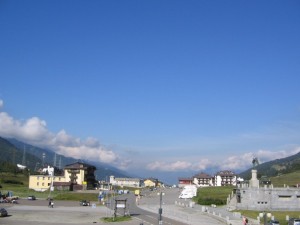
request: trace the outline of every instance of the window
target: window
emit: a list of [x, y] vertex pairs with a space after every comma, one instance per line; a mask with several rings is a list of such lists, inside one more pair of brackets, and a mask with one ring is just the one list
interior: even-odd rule
[[278, 198], [279, 196], [279, 200], [284, 201], [290, 201], [290, 200], [292, 196], [288, 195], [279, 195]]
[[42, 186], [44, 186], [44, 182], [43, 181]]
[[39, 182], [37, 182], [37, 186], [39, 186]]
[[279, 195], [279, 198], [291, 198], [291, 196], [289, 195]]

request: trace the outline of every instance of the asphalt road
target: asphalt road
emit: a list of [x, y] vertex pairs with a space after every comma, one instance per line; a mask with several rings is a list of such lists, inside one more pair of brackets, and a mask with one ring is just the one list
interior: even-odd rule
[[[79, 202], [71, 201], [55, 201], [54, 208], [49, 208], [47, 200], [39, 200], [32, 201], [25, 199], [18, 199], [19, 204], [5, 204], [1, 203], [0, 206], [6, 208], [8, 212], [9, 216], [7, 217], [0, 218], [0, 224], [7, 225], [48, 225], [52, 224], [59, 225], [82, 224], [106, 224], [100, 220], [103, 217], [111, 216], [111, 212], [106, 207], [102, 206], [91, 207], [85, 206], [79, 206]], [[139, 224], [137, 223], [130, 223], [121, 223], [126, 225]], [[115, 225], [120, 224], [118, 223], [114, 223]]]
[[[159, 224], [159, 214], [157, 209], [157, 213], [150, 212], [142, 209], [139, 207], [137, 207], [136, 203], [138, 203], [137, 198], [134, 194], [127, 194], [125, 195], [121, 195], [116, 198], [118, 200], [127, 200], [127, 204], [129, 208], [128, 210], [130, 215], [145, 225], [148, 224]], [[187, 225], [187, 223], [185, 223], [171, 219], [163, 216], [161, 222], [163, 222], [163, 224], [172, 225]], [[120, 213], [122, 213], [125, 211], [120, 210]]]
[[[96, 207], [88, 206], [79, 206], [79, 202], [75, 201], [55, 201], [54, 208], [48, 208], [48, 201], [39, 199], [34, 201], [25, 199], [18, 200], [19, 204], [5, 204], [1, 203], [0, 206], [6, 208], [10, 216], [6, 217], [0, 218], [0, 225], [48, 225], [53, 224], [58, 225], [83, 224], [106, 224], [100, 218], [113, 216], [114, 208], [113, 204], [109, 204], [110, 208], [103, 206], [96, 205]], [[127, 199], [128, 207], [127, 211], [132, 217], [132, 221], [120, 222], [114, 222], [113, 225], [158, 225], [158, 209], [160, 206], [160, 190], [151, 192], [149, 191], [144, 191], [141, 198], [136, 203], [136, 197], [132, 194], [127, 194], [118, 196], [118, 199]], [[174, 201], [178, 199], [179, 190], [171, 189], [163, 190], [165, 194], [162, 197], [162, 217], [164, 225], [184, 225], [191, 224], [214, 225], [224, 224], [212, 218], [197, 213], [197, 215], [189, 215], [196, 219], [196, 223], [192, 223], [183, 210], [189, 210], [188, 208], [184, 209], [174, 209]], [[174, 219], [167, 218], [166, 212], [172, 208], [174, 216], [169, 217]], [[148, 208], [147, 207], [155, 208], [155, 210], [143, 210]], [[122, 214], [122, 209], [117, 212]], [[91, 204], [95, 204], [98, 202], [91, 202]], [[179, 217], [181, 213], [183, 216]], [[136, 205], [138, 202], [138, 208]]]

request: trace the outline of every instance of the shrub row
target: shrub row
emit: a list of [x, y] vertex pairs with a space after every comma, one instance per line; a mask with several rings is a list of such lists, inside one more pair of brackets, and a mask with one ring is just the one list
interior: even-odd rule
[[208, 198], [199, 198], [197, 202], [198, 204], [203, 205], [209, 205], [213, 204], [218, 205], [224, 205], [226, 204], [226, 200], [216, 198], [212, 198], [206, 197]]
[[20, 181], [14, 180], [7, 180], [3, 179], [2, 182], [6, 184], [14, 184], [23, 185], [24, 183]]

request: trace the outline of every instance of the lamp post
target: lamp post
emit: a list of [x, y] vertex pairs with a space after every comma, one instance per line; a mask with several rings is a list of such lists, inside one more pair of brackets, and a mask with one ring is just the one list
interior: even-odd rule
[[273, 215], [270, 213], [268, 213], [264, 211], [261, 213], [260, 213], [259, 217], [263, 218], [263, 224], [266, 225], [267, 225], [267, 217], [271, 218], [270, 217]]
[[164, 194], [164, 193], [160, 191], [161, 192], [157, 194], [160, 196], [160, 207], [158, 211], [159, 215], [158, 223], [159, 222], [158, 224], [161, 225], [163, 224], [162, 215], [162, 197]]

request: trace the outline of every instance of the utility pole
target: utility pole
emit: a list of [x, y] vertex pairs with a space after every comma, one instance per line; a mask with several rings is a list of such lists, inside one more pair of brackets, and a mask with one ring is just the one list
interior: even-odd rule
[[159, 223], [157, 224], [162, 225], [163, 224], [162, 215], [162, 197], [164, 194], [164, 193], [160, 191], [160, 193], [158, 193], [158, 194], [160, 198], [160, 207], [158, 211], [159, 215], [159, 222], [158, 220]]

